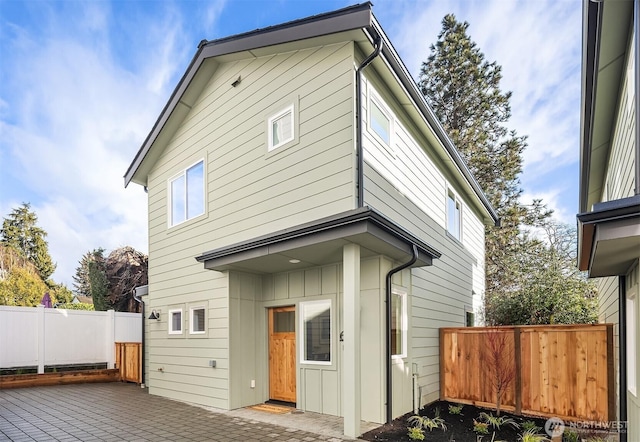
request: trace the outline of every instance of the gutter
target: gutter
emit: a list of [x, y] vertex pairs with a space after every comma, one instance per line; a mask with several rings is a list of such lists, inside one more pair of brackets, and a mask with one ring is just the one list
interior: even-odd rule
[[361, 86], [362, 71], [380, 54], [383, 47], [382, 37], [378, 34], [375, 40], [375, 44], [374, 50], [360, 65], [356, 70], [356, 78], [355, 76], [356, 88], [356, 140], [357, 182], [356, 181], [357, 193], [357, 208], [362, 208], [364, 205], [364, 171], [363, 144], [362, 102], [362, 84]]
[[392, 276], [396, 273], [414, 264], [418, 257], [418, 252], [417, 247], [414, 243], [412, 246], [412, 258], [407, 262], [390, 270], [386, 276], [386, 297], [385, 301], [386, 315], [386, 395], [387, 399], [386, 408], [386, 423], [389, 424], [393, 420], [392, 413], [392, 365], [391, 342], [391, 330], [392, 310], [391, 305], [392, 287]]

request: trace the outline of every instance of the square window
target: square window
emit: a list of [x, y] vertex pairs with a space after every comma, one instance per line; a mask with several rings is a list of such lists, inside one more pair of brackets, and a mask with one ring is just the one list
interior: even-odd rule
[[331, 342], [331, 300], [316, 301], [304, 302], [300, 304], [300, 314], [303, 334], [302, 339], [302, 363], [329, 365], [331, 364], [332, 345]]
[[292, 104], [290, 106], [270, 118], [268, 122], [269, 136], [269, 140], [268, 147], [269, 151], [277, 148], [295, 139], [294, 128], [294, 108]]
[[190, 328], [190, 334], [205, 334], [205, 307], [195, 307], [190, 309], [191, 313]]
[[450, 234], [459, 241], [461, 238], [461, 206], [458, 200], [452, 192], [448, 192], [447, 197], [447, 229]]
[[370, 100], [370, 118], [369, 124], [371, 129], [385, 145], [390, 146], [391, 144], [391, 122], [390, 118], [380, 105], [375, 100]]
[[170, 212], [169, 220], [170, 226], [174, 226], [188, 220], [204, 214], [204, 160], [201, 161], [186, 169], [177, 176], [170, 180]]
[[406, 357], [406, 293], [399, 292], [394, 290], [391, 297], [391, 354], [395, 357]]
[[182, 309], [177, 309], [175, 310], [169, 310], [169, 334], [182, 334]]

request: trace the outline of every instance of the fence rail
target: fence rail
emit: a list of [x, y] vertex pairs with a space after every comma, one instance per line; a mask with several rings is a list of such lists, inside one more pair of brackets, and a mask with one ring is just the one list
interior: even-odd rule
[[495, 364], [490, 361], [490, 343], [498, 336], [503, 336], [505, 345], [502, 354], [507, 356], [508, 365], [502, 370], [513, 370], [514, 376], [502, 399], [502, 409], [520, 413], [559, 417], [566, 420], [610, 421], [615, 418], [615, 407], [613, 341], [613, 324], [596, 324], [592, 325], [560, 325], [493, 327], [440, 328], [440, 397], [445, 400], [491, 407], [495, 407], [496, 397], [492, 380], [496, 377]]

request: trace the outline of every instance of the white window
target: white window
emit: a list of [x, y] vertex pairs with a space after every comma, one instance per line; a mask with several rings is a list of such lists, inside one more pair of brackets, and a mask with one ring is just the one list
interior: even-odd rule
[[626, 297], [626, 335], [627, 357], [627, 388], [632, 394], [636, 395], [637, 380], [636, 379], [636, 300], [636, 296]]
[[461, 205], [459, 201], [453, 193], [450, 190], [447, 194], [447, 230], [452, 236], [458, 240], [461, 240]]
[[268, 119], [268, 150], [270, 151], [279, 147], [295, 139], [294, 128], [294, 106], [291, 105]]
[[170, 205], [169, 226], [174, 226], [188, 220], [204, 214], [204, 159], [182, 171], [179, 175], [172, 178], [169, 183]]
[[192, 307], [190, 310], [190, 334], [205, 334], [205, 307]]
[[168, 334], [182, 334], [182, 309], [176, 309], [172, 310], [169, 310], [168, 317], [169, 325]]
[[369, 90], [368, 125], [369, 131], [385, 146], [390, 150], [392, 145], [393, 118], [391, 113], [382, 100], [370, 85]]
[[332, 360], [332, 346], [331, 342], [332, 333], [331, 300], [319, 300], [300, 303], [300, 315], [302, 326], [302, 334], [301, 357], [302, 363], [330, 365]]
[[406, 357], [406, 334], [407, 329], [406, 300], [406, 293], [393, 289], [391, 297], [391, 353], [393, 357], [399, 358]]

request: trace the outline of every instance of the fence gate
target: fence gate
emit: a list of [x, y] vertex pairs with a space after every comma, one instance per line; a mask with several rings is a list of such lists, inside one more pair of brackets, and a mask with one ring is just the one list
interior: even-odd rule
[[119, 371], [121, 380], [124, 381], [134, 382], [141, 385], [142, 380], [141, 361], [142, 363], [141, 343], [127, 342], [116, 342], [116, 352], [115, 350], [116, 359], [115, 366]]

